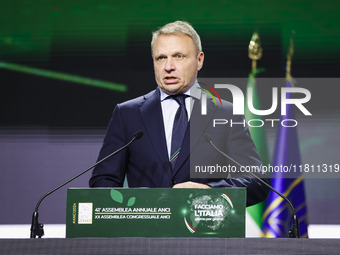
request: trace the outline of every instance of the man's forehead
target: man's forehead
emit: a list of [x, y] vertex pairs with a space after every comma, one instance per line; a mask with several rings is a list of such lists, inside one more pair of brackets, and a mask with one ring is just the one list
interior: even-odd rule
[[154, 54], [162, 54], [169, 53], [173, 54], [174, 53], [178, 53], [184, 50], [188, 50], [193, 49], [194, 43], [191, 37], [185, 34], [161, 34], [156, 40], [153, 48]]

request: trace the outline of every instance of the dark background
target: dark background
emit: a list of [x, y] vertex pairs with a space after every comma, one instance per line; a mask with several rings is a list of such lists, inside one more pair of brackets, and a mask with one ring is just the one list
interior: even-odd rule
[[[212, 4], [201, 1], [173, 1], [166, 3], [155, 1], [130, 1], [122, 3], [118, 1], [17, 1], [3, 2], [0, 12], [0, 61], [69, 74], [115, 83], [121, 83], [127, 85], [127, 92], [123, 93], [91, 86], [0, 68], [1, 85], [0, 102], [0, 127], [34, 127], [41, 126], [50, 128], [71, 127], [105, 127], [115, 104], [143, 94], [155, 88], [150, 46], [151, 32], [168, 22], [179, 19], [189, 21], [197, 30], [200, 35], [206, 57], [204, 67], [200, 73], [199, 77], [248, 77], [251, 65], [247, 48], [253, 32], [258, 31], [261, 37], [264, 51], [258, 66], [266, 68], [266, 72], [260, 74], [260, 77], [284, 77], [286, 57], [291, 32], [295, 30], [295, 50], [292, 73], [294, 77], [338, 77], [340, 62], [339, 44], [340, 40], [340, 19], [338, 14], [340, 4], [333, 1], [287, 1], [280, 3], [265, 1], [243, 1], [237, 4], [232, 1], [216, 1]], [[328, 93], [327, 97], [319, 100], [328, 100], [327, 104], [334, 104], [337, 93]]]
[[[311, 90], [312, 98], [307, 107], [313, 114], [311, 118], [298, 117], [301, 124], [298, 129], [303, 163], [338, 163], [338, 149], [340, 142], [338, 137], [340, 109], [339, 98], [339, 79], [325, 79], [339, 77], [340, 59], [340, 4], [335, 1], [249, 1], [151, 1], [44, 1], [15, 0], [1, 1], [0, 16], [0, 194], [0, 224], [28, 224], [36, 202], [41, 195], [95, 162], [112, 110], [117, 103], [142, 95], [155, 88], [150, 46], [151, 32], [163, 25], [174, 20], [185, 20], [191, 23], [200, 35], [206, 59], [198, 77], [209, 78], [247, 78], [251, 68], [251, 62], [248, 56], [248, 45], [254, 31], [258, 31], [262, 40], [263, 56], [257, 65], [266, 69], [259, 77], [266, 78], [284, 78], [286, 57], [291, 32], [295, 30], [295, 51], [292, 67], [292, 75], [297, 78], [324, 78], [319, 82], [298, 85]], [[309, 208], [310, 222], [316, 224], [339, 224], [338, 214], [340, 201], [338, 179], [306, 180], [307, 204]], [[41, 212], [43, 223], [65, 223], [65, 189], [42, 203]], [[100, 88], [93, 83], [89, 85], [61, 80], [61, 73], [126, 85], [126, 92]], [[271, 99], [268, 95], [269, 87], [258, 85], [261, 104], [267, 107]], [[33, 74], [33, 69], [23, 72], [26, 67], [59, 72], [59, 75], [46, 77]], [[272, 154], [277, 129], [269, 129], [267, 134]], [[89, 174], [68, 186], [86, 187]], [[247, 84], [238, 84], [243, 90]], [[17, 69], [9, 64], [17, 64]]]

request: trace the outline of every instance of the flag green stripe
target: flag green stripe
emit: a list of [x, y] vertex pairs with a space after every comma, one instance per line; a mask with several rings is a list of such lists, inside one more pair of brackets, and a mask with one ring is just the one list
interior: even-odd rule
[[[264, 127], [249, 127], [249, 131], [256, 147], [263, 164], [265, 165], [269, 164], [269, 154], [266, 136], [265, 128]], [[247, 86], [247, 92], [248, 88], [252, 88], [253, 93], [252, 98], [253, 105], [255, 109], [261, 109], [258, 95], [256, 86], [255, 75], [264, 70], [262, 69], [258, 70], [258, 69], [249, 74]], [[264, 209], [265, 203], [263, 202], [247, 208], [247, 211], [261, 230], [262, 224], [262, 217]], [[249, 111], [247, 99], [245, 102], [245, 118], [247, 121], [251, 119], [262, 119], [262, 117], [254, 114]], [[246, 93], [246, 98], [248, 98], [248, 93]]]

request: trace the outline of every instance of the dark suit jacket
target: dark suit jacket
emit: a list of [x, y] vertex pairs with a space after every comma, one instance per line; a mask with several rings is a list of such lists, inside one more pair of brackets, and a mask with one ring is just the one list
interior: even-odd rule
[[[175, 184], [188, 181], [193, 181], [208, 184], [213, 187], [247, 187], [247, 206], [263, 201], [267, 197], [269, 190], [257, 180], [246, 174], [239, 175], [235, 178], [217, 178], [211, 175], [215, 179], [209, 178], [190, 178], [190, 166], [192, 172], [198, 166], [220, 165], [231, 164], [212, 147], [203, 137], [206, 132], [218, 147], [230, 156], [243, 165], [260, 165], [261, 163], [247, 128], [240, 124], [230, 125], [218, 125], [213, 128], [212, 119], [233, 119], [234, 123], [244, 121], [242, 116], [232, 116], [232, 104], [224, 100], [222, 106], [216, 105], [208, 99], [207, 106], [208, 115], [202, 116], [200, 112], [200, 101], [195, 101], [190, 120], [190, 126], [185, 135], [181, 151], [173, 170], [170, 164], [167, 151], [161, 105], [159, 88], [147, 94], [117, 105], [113, 111], [113, 115], [109, 124], [102, 148], [99, 155], [98, 161], [124, 145], [131, 140], [135, 133], [139, 130], [144, 132], [143, 137], [131, 144], [129, 148], [122, 151], [99, 165], [94, 169], [90, 182], [90, 187], [122, 187], [126, 174], [129, 187], [171, 187]], [[265, 180], [270, 182], [263, 174], [257, 174]]]

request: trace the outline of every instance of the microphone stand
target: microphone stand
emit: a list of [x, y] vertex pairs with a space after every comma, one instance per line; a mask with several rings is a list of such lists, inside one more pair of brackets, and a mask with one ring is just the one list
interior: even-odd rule
[[[292, 228], [289, 232], [289, 238], [300, 238], [300, 232], [298, 218], [294, 207], [288, 198], [284, 195], [275, 189], [269, 184], [261, 179], [261, 178], [249, 171], [248, 173], [253, 177], [260, 181], [263, 184], [269, 188], [287, 202], [291, 210], [292, 214]], [[204, 139], [210, 144], [220, 153], [234, 163], [240, 167], [242, 167], [242, 165], [225, 153], [215, 146], [210, 137], [206, 134], [205, 133]]]
[[35, 210], [33, 213], [32, 218], [30, 237], [31, 238], [37, 238], [35, 237], [41, 238], [44, 234], [44, 228], [43, 230], [44, 225], [40, 223], [38, 219], [39, 215], [38, 210], [41, 203], [46, 197], [58, 190], [75, 179], [84, 174], [98, 165], [109, 158], [126, 148], [133, 142], [138, 139], [142, 137], [143, 133], [142, 131], [137, 131], [133, 138], [125, 145], [97, 162], [93, 165], [82, 172], [78, 174], [72, 178], [58, 186], [40, 198], [36, 205]]

